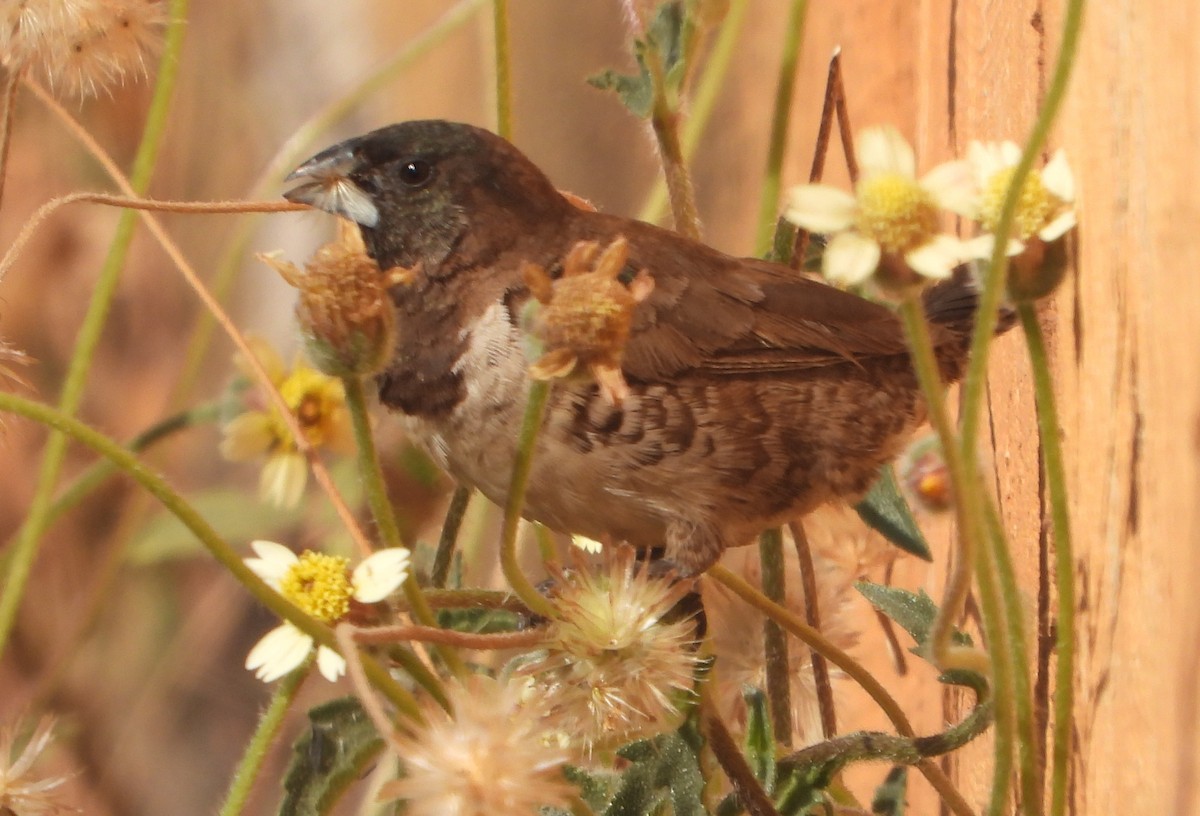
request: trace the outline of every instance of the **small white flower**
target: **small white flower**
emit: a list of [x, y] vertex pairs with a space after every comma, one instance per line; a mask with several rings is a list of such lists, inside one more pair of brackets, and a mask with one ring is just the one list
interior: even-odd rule
[[[407, 577], [411, 554], [404, 548], [388, 548], [375, 553], [363, 561], [351, 572], [347, 571], [348, 559], [307, 551], [298, 556], [285, 546], [273, 542], [258, 540], [250, 545], [258, 557], [245, 559], [245, 564], [270, 586], [315, 619], [325, 623], [333, 623], [345, 617], [352, 601], [368, 604], [381, 601], [398, 588]], [[269, 632], [253, 647], [246, 660], [246, 668], [255, 672], [260, 681], [270, 682], [283, 676], [298, 667], [310, 654], [314, 645], [313, 639], [292, 624], [285, 622]], [[345, 671], [345, 660], [329, 647], [319, 646], [317, 652], [317, 664], [319, 672], [330, 681], [336, 681]]]
[[823, 272], [830, 281], [847, 285], [861, 284], [878, 269], [884, 253], [899, 256], [910, 269], [927, 278], [944, 278], [967, 257], [960, 239], [940, 232], [939, 208], [965, 215], [972, 212], [978, 195], [969, 164], [963, 161], [945, 162], [918, 179], [913, 150], [894, 127], [869, 128], [859, 135], [856, 152], [861, 174], [854, 195], [830, 186], [815, 184], [802, 185], [791, 190], [784, 217], [811, 232], [833, 235], [823, 254]]
[[[1053, 242], [1076, 225], [1074, 178], [1063, 151], [1059, 149], [1041, 171], [1032, 170], [1026, 179], [1019, 196], [1007, 252], [1010, 257], [1023, 251], [1026, 242], [1035, 237], [1044, 242]], [[973, 170], [980, 192], [974, 211], [970, 214], [987, 232], [966, 243], [972, 258], [990, 258], [994, 244], [994, 232], [1016, 167], [1021, 157], [1021, 149], [1011, 141], [986, 143], [974, 141], [968, 147], [968, 160]]]

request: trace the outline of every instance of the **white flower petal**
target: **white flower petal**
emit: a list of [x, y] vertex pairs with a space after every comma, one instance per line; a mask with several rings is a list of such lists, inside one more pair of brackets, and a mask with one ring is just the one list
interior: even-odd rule
[[1002, 163], [1002, 167], [1014, 167], [1019, 163], [1022, 152], [1021, 147], [1011, 140], [1005, 140], [999, 144], [998, 149], [999, 156]]
[[302, 664], [312, 648], [313, 640], [290, 623], [284, 623], [260, 639], [247, 656], [245, 666], [248, 670], [255, 671], [256, 677], [264, 682], [271, 682], [287, 674]]
[[857, 203], [855, 198], [847, 192], [825, 185], [809, 184], [796, 187], [790, 191], [784, 217], [789, 221], [811, 232], [826, 234], [840, 231], [852, 226], [857, 213]]
[[265, 501], [278, 507], [288, 509], [296, 507], [302, 498], [307, 479], [308, 466], [304, 456], [299, 453], [272, 454], [264, 464], [260, 479], [260, 494]]
[[995, 143], [988, 143], [976, 141], [971, 141], [967, 149], [967, 159], [974, 169], [977, 181], [981, 186], [987, 184], [994, 175], [1002, 169], [1002, 163]]
[[886, 173], [895, 173], [910, 178], [915, 178], [915, 155], [911, 147], [897, 129], [891, 126], [879, 126], [866, 129], [859, 133], [856, 148], [861, 177], [865, 178]]
[[1077, 221], [1077, 217], [1074, 209], [1065, 211], [1057, 216], [1053, 219], [1037, 233], [1038, 237], [1047, 242], [1053, 241], [1059, 238], [1076, 225]]
[[[987, 233], [965, 241], [961, 242], [963, 253], [966, 258], [987, 261], [991, 259], [994, 248], [995, 238], [993, 234]], [[1014, 238], [1009, 238], [1006, 254], [1010, 257], [1015, 256], [1024, 250], [1024, 243]]]
[[252, 541], [250, 546], [259, 557], [244, 559], [245, 564], [260, 578], [278, 591], [283, 577], [294, 564], [298, 561], [298, 557], [289, 548], [274, 542], [263, 540]]
[[881, 248], [877, 243], [855, 232], [842, 232], [833, 237], [825, 249], [822, 263], [824, 276], [832, 282], [847, 285], [853, 285], [863, 282], [877, 269], [881, 255]]
[[354, 598], [363, 603], [375, 603], [384, 599], [402, 584], [407, 577], [410, 560], [410, 551], [402, 546], [380, 550], [361, 562], [353, 571], [351, 581], [354, 588]]
[[1060, 148], [1055, 152], [1050, 161], [1042, 171], [1042, 181], [1046, 190], [1054, 195], [1064, 202], [1071, 203], [1075, 200], [1075, 186], [1073, 174], [1066, 159], [1065, 152]]
[[317, 666], [321, 675], [331, 682], [335, 682], [346, 672], [346, 661], [336, 652], [324, 646], [319, 646], [317, 654]]
[[933, 196], [939, 206], [954, 213], [968, 217], [972, 217], [978, 212], [980, 193], [971, 164], [967, 161], [951, 161], [939, 165], [924, 175], [920, 181], [920, 186]]
[[571, 538], [572, 545], [586, 552], [593, 554], [598, 554], [603, 550], [603, 546], [602, 542], [575, 533]]
[[937, 235], [932, 240], [905, 254], [904, 259], [908, 266], [922, 276], [935, 279], [943, 279], [948, 277], [955, 266], [967, 259], [963, 242], [954, 236], [944, 235]]

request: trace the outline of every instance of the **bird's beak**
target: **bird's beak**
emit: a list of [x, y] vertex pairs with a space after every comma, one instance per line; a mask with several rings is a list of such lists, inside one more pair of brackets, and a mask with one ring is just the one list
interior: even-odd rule
[[353, 140], [328, 148], [304, 162], [285, 178], [286, 182], [301, 181], [302, 183], [284, 193], [284, 198], [295, 203], [302, 203], [346, 218], [368, 228], [377, 227], [380, 212], [371, 197], [350, 178], [358, 164]]

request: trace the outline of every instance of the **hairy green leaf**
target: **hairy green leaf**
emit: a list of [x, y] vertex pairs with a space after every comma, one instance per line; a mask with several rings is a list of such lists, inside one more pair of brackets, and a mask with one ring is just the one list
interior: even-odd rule
[[879, 532], [890, 542], [901, 549], [927, 561], [932, 561], [932, 555], [928, 545], [918, 527], [910, 507], [900, 491], [891, 465], [886, 465], [881, 469], [879, 477], [865, 498], [855, 505], [855, 510], [868, 525]]
[[280, 816], [316, 816], [327, 812], [350, 783], [359, 777], [366, 767], [382, 749], [383, 743], [355, 697], [343, 697], [309, 710], [310, 728], [297, 742], [294, 748], [292, 761], [284, 780], [285, 796], [279, 812]]

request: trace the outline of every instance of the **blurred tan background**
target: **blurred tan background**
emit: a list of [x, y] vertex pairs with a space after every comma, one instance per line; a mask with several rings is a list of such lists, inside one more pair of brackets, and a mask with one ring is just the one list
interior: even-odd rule
[[[1060, 386], [1078, 553], [1081, 629], [1072, 813], [1199, 813], [1200, 523], [1197, 513], [1200, 436], [1198, 204], [1200, 120], [1200, 11], [1191, 2], [1147, 6], [1100, 0], [1090, 7], [1074, 84], [1052, 144], [1065, 146], [1079, 178], [1081, 231], [1075, 275], [1045, 310]], [[146, 543], [158, 514], [119, 479], [51, 528], [10, 648], [0, 664], [0, 722], [33, 705], [59, 711], [65, 736], [54, 763], [79, 770], [68, 797], [94, 814], [213, 813], [268, 691], [241, 667], [246, 651], [271, 623], [207, 557], [166, 557]], [[432, 117], [493, 126], [490, 4], [438, 1], [206, 0], [192, 4], [180, 82], [152, 195], [174, 199], [244, 198], [270, 157], [301, 123], [450, 13], [475, 7], [464, 23], [320, 139], [314, 148], [396, 120]], [[970, 138], [1025, 138], [1054, 59], [1061, 15], [1060, 2], [952, 0], [897, 3], [811, 3], [798, 76], [784, 186], [806, 180], [828, 56], [840, 44], [854, 126], [892, 122], [914, 141], [923, 167], [961, 153]], [[614, 213], [637, 214], [654, 182], [657, 162], [643, 125], [583, 79], [607, 66], [631, 70], [618, 2], [609, 0], [511, 0], [516, 142], [561, 186]], [[82, 415], [108, 434], [125, 439], [165, 415], [198, 305], [158, 248], [140, 231], [91, 375]], [[730, 72], [693, 165], [707, 241], [728, 252], [750, 253], [787, 3], [749, 0]], [[112, 211], [76, 205], [48, 222], [0, 287], [0, 333], [38, 360], [26, 373], [38, 397], [55, 402], [74, 338], [118, 216]], [[990, 399], [996, 484], [1041, 643], [1036, 678], [1050, 676], [1049, 542], [1037, 468], [1038, 440], [1022, 342], [1014, 333], [997, 344]], [[109, 189], [104, 177], [35, 99], [21, 94], [0, 224], [0, 246], [7, 247], [29, 213], [50, 197], [79, 189]], [[150, 457], [179, 488], [196, 493], [218, 485], [253, 493], [256, 469], [218, 460], [216, 428], [202, 427], [163, 446]], [[29, 505], [44, 435], [28, 423], [12, 420], [0, 445], [0, 543], [9, 541]], [[231, 307], [240, 325], [291, 347], [291, 292], [247, 253]], [[136, 147], [150, 90], [143, 81], [71, 109], [125, 167]], [[895, 678], [879, 634], [865, 617], [858, 654], [879, 668], [925, 732], [962, 713], [920, 667]], [[175, 216], [163, 217], [196, 268], [208, 277], [232, 234], [232, 216]], [[327, 219], [290, 213], [260, 221], [252, 249], [281, 249], [297, 261], [326, 236]], [[439, 518], [446, 481], [420, 482], [393, 465], [394, 486], [415, 529]], [[246, 538], [268, 534], [299, 545], [332, 523], [315, 509], [300, 523], [248, 520]], [[192, 401], [213, 400], [230, 379], [229, 344], [218, 337]], [[971, 801], [979, 802], [989, 777], [982, 745], [949, 764]], [[939, 591], [948, 534], [941, 531], [937, 564], [900, 563], [896, 583]], [[849, 693], [842, 727], [884, 727], [882, 719]], [[279, 788], [263, 784], [250, 811], [273, 813]], [[913, 812], [936, 812], [920, 781], [913, 783]], [[338, 691], [316, 682], [305, 691], [309, 703]], [[73, 449], [69, 474], [92, 460]], [[854, 777], [868, 789], [880, 768]], [[842, 163], [835, 152], [827, 165], [835, 179]]]

